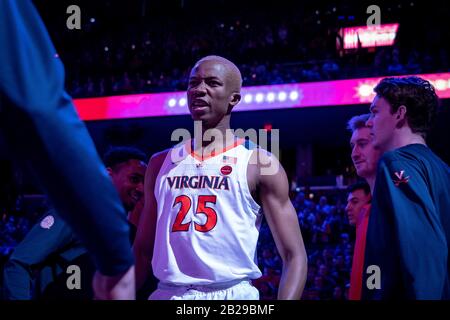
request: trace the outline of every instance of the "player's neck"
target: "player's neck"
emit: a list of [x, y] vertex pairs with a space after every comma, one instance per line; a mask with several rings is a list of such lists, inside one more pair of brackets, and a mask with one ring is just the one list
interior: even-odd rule
[[208, 150], [219, 150], [224, 149], [236, 142], [236, 137], [230, 128], [230, 124], [229, 117], [227, 116], [214, 126], [209, 127], [209, 126], [202, 124], [201, 137], [196, 135], [194, 136], [193, 147], [194, 151], [200, 153], [208, 153]]
[[415, 133], [413, 133], [409, 127], [404, 127], [400, 129], [399, 128], [397, 133], [393, 135], [391, 140], [390, 140], [388, 145], [384, 148], [384, 152], [390, 151], [412, 144], [421, 144], [426, 145], [425, 139], [419, 134]]

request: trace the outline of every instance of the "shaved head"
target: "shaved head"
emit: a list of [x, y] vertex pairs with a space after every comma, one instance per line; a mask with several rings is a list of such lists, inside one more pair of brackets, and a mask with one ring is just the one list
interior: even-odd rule
[[232, 91], [240, 92], [242, 84], [242, 77], [239, 69], [234, 63], [227, 59], [223, 57], [214, 55], [210, 55], [202, 58], [198, 60], [192, 69], [191, 73], [201, 64], [205, 62], [211, 62], [216, 63], [221, 65], [225, 68], [226, 72], [227, 81], [229, 84]]
[[222, 124], [229, 128], [229, 117], [232, 110], [241, 100], [241, 96], [240, 92], [242, 83], [241, 73], [235, 64], [225, 58], [218, 56], [207, 56], [196, 62], [190, 73], [187, 93], [188, 101], [188, 106], [192, 116], [193, 120], [201, 120], [203, 125], [208, 128], [213, 128], [222, 122]]

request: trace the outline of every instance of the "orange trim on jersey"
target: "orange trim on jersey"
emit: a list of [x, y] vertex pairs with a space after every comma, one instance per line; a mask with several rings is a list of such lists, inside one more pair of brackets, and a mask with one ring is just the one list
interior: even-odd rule
[[228, 151], [242, 144], [245, 140], [246, 139], [238, 138], [233, 144], [226, 147], [221, 150], [222, 151], [216, 152], [211, 152], [211, 154], [205, 156], [196, 154], [195, 151], [191, 150], [192, 148], [192, 140], [189, 140], [186, 144], [186, 149], [189, 154], [196, 159], [200, 161], [203, 161], [212, 158]]

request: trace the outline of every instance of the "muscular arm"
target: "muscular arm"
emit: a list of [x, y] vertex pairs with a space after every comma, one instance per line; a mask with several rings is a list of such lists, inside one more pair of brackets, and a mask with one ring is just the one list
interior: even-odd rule
[[145, 197], [144, 207], [140, 217], [136, 237], [133, 248], [136, 261], [136, 289], [140, 289], [149, 275], [151, 262], [152, 259], [157, 219], [157, 202], [154, 195], [155, 182], [160, 169], [168, 152], [167, 150], [162, 152], [154, 155], [150, 160], [145, 174], [144, 191], [144, 199]]
[[[307, 257], [296, 213], [289, 198], [288, 182], [285, 171], [274, 156], [269, 154], [263, 150], [260, 150], [253, 155], [259, 154], [262, 163], [270, 163], [274, 166], [278, 166], [278, 170], [270, 174], [264, 174], [263, 169], [259, 171], [258, 183], [260, 190], [259, 194], [264, 213], [274, 238], [279, 253], [283, 261], [283, 266], [282, 273], [278, 295], [278, 299], [300, 299], [305, 285], [307, 273]], [[262, 168], [263, 164], [259, 163], [257, 167]]]

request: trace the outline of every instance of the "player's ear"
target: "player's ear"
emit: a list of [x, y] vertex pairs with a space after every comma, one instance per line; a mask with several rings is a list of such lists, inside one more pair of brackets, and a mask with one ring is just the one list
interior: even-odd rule
[[234, 106], [233, 107], [238, 104], [241, 99], [241, 94], [238, 92], [234, 92], [231, 97], [230, 105]]
[[106, 167], [106, 169], [110, 177], [112, 177], [112, 175], [113, 171], [111, 167]]
[[405, 105], [400, 105], [396, 113], [396, 118], [398, 122], [398, 126], [401, 127], [406, 123], [407, 119], [406, 115], [407, 113], [407, 109]]
[[228, 114], [231, 113], [231, 112], [235, 105], [237, 105], [241, 99], [241, 94], [238, 92], [233, 92], [230, 98], [228, 109]]

